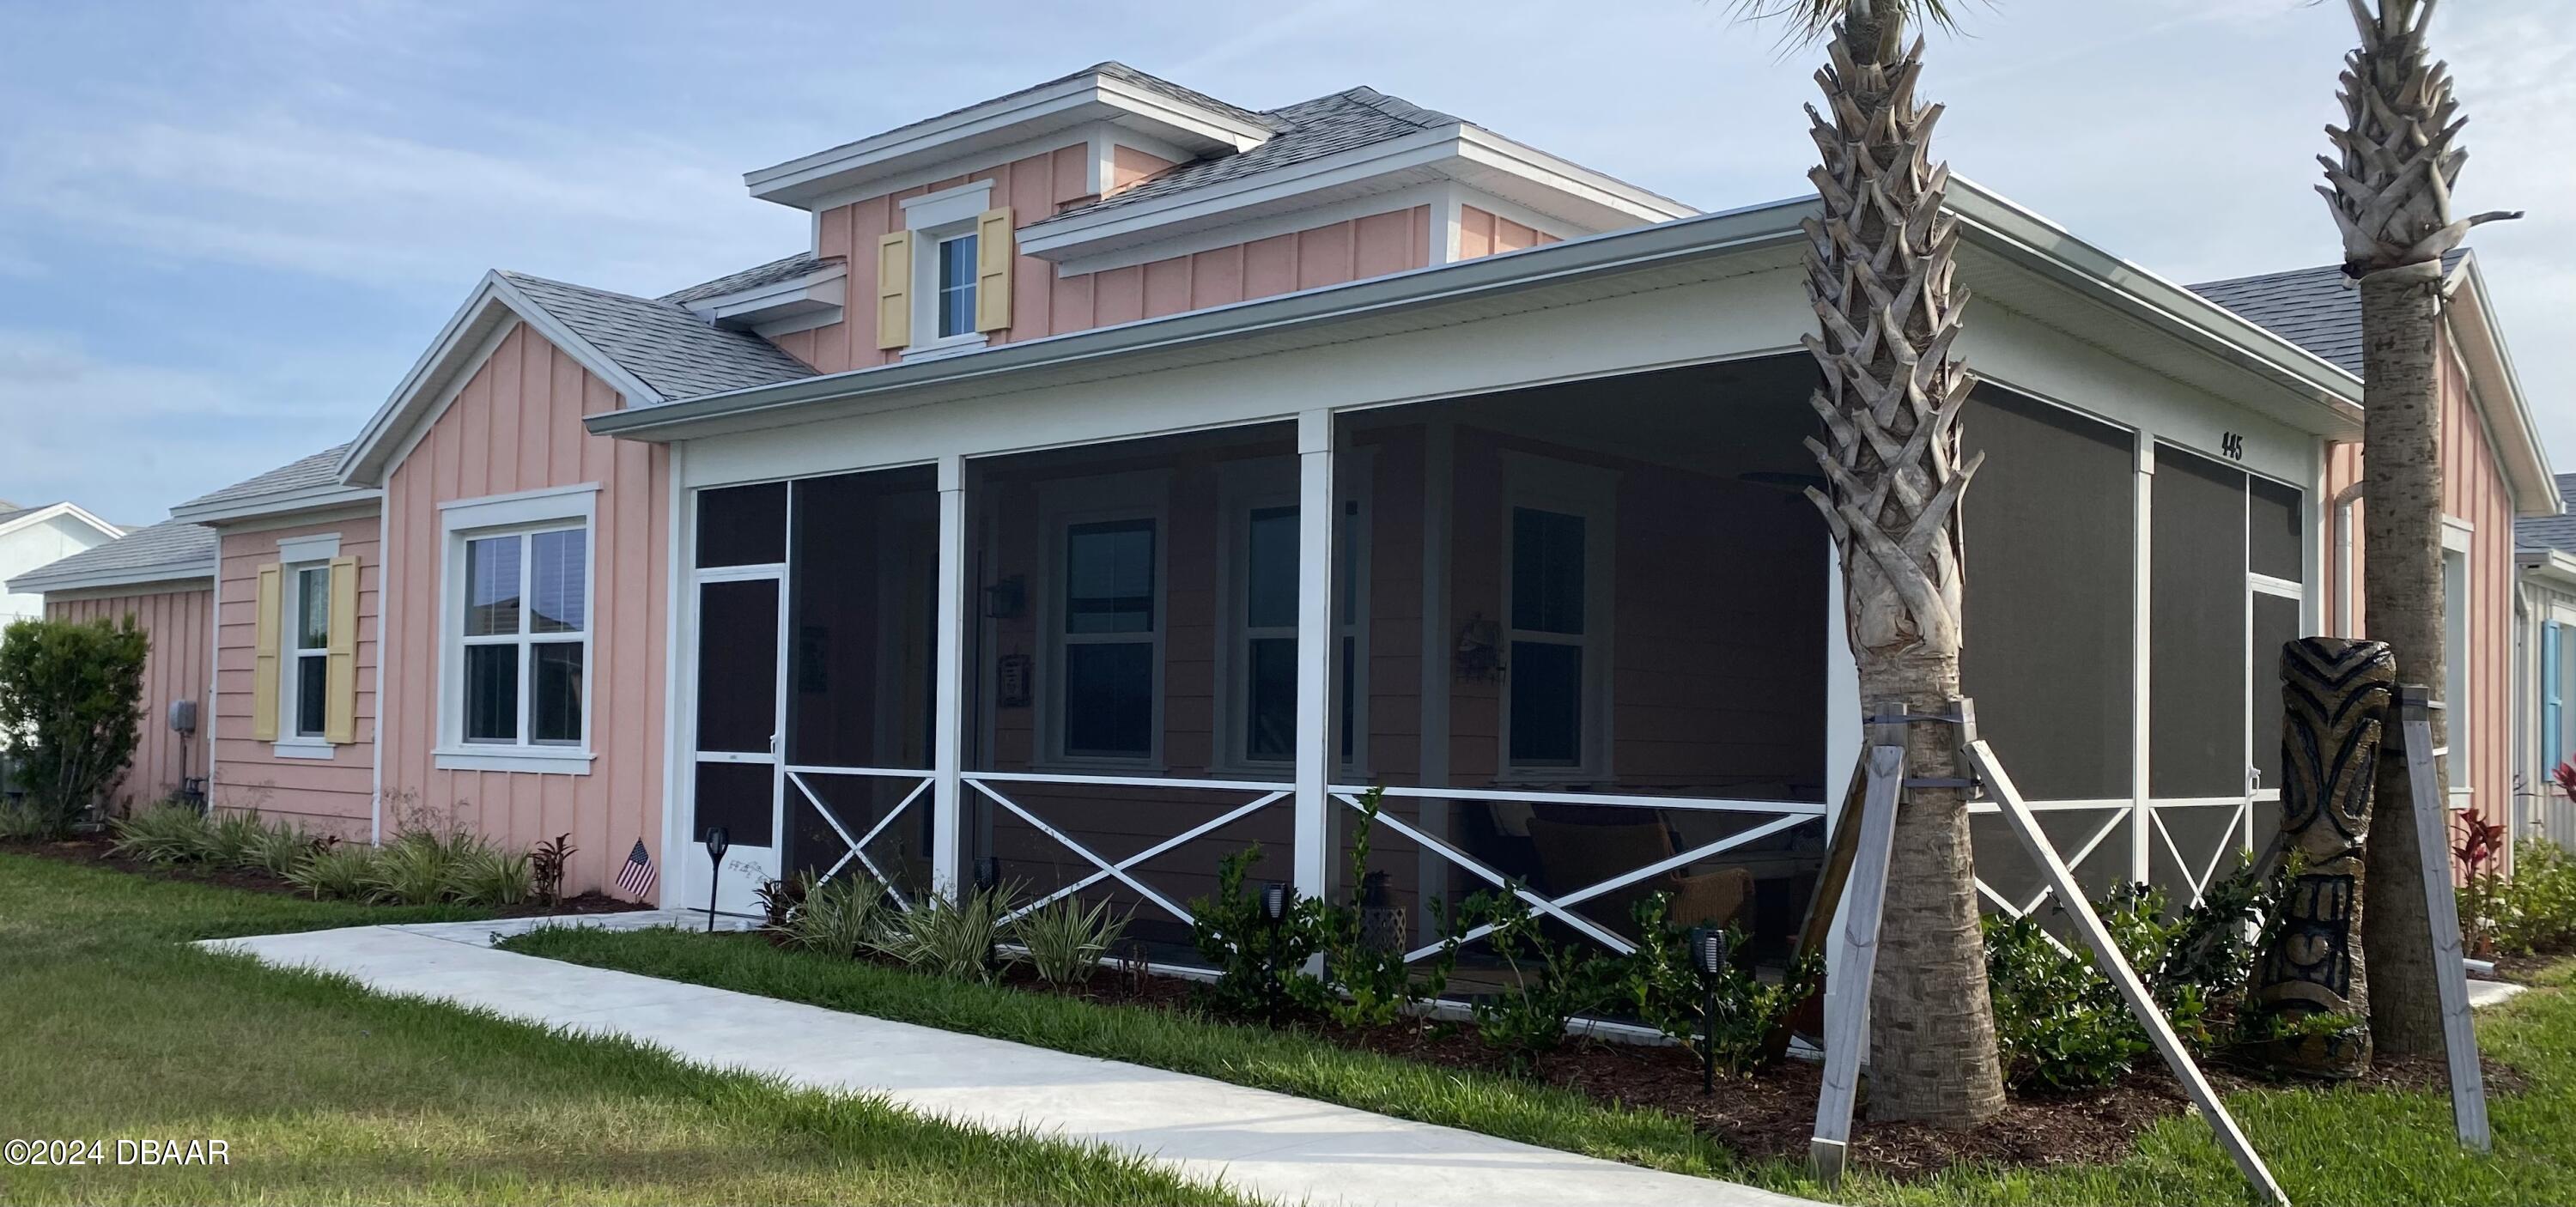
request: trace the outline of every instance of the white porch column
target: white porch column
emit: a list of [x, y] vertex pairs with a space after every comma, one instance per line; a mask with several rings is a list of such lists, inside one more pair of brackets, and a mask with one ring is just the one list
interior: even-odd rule
[[[1824, 819], [1829, 849], [1862, 754], [1864, 731], [1857, 660], [1850, 646], [1845, 601], [1845, 584], [1839, 550], [1829, 535], [1825, 538], [1827, 602], [1823, 619], [1826, 631], [1824, 668], [1826, 710], [1825, 715]], [[1827, 969], [1841, 967], [1846, 927], [1838, 924], [1828, 929], [1826, 953]], [[1832, 1017], [1841, 989], [1830, 976], [1826, 981], [1827, 1017]], [[1846, 917], [1852, 886], [1847, 880], [1841, 900], [1836, 903], [1836, 918]], [[1865, 985], [1860, 998], [1867, 1000]]]
[[942, 455], [937, 464], [939, 551], [935, 648], [935, 710], [932, 757], [933, 785], [932, 871], [935, 888], [953, 895], [964, 880], [961, 873], [962, 761], [965, 726], [965, 627], [967, 620], [966, 504], [962, 455]]
[[1335, 646], [1333, 620], [1335, 503], [1334, 498], [1333, 419], [1330, 411], [1314, 410], [1298, 415], [1300, 566], [1298, 604], [1296, 727], [1294, 774], [1294, 886], [1301, 895], [1323, 894], [1329, 862], [1327, 785], [1334, 752], [1330, 685]]
[[2131, 795], [2133, 810], [2129, 819], [2131, 848], [2130, 879], [2142, 883], [2150, 880], [2152, 815], [2150, 811], [2151, 670], [2150, 663], [2153, 539], [2153, 494], [2156, 468], [2155, 435], [2143, 429], [2138, 432], [2135, 453], [2133, 535], [2133, 690]]

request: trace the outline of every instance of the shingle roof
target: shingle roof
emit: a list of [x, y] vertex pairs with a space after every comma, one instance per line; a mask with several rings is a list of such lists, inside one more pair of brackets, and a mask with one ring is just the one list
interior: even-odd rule
[[1098, 74], [1189, 104], [1223, 113], [1231, 118], [1256, 125], [1271, 125], [1268, 116], [1227, 103], [1111, 59], [1045, 81], [847, 142], [814, 154], [828, 155], [857, 145], [931, 125], [961, 113], [1044, 90], [1084, 76]]
[[13, 504], [0, 503], [0, 525], [4, 525], [38, 508], [17, 506]]
[[308, 456], [182, 503], [181, 508], [229, 502], [334, 484], [337, 480], [336, 466], [349, 445], [343, 444]]
[[2576, 554], [2576, 473], [2556, 474], [2556, 486], [2562, 501], [2560, 514], [2516, 520], [2515, 535], [2517, 548], [2529, 550], [2552, 549]]
[[12, 591], [44, 591], [58, 584], [104, 576], [137, 581], [151, 581], [143, 576], [156, 571], [168, 571], [171, 578], [194, 577], [210, 572], [218, 541], [213, 528], [167, 520], [37, 568], [9, 581]]
[[809, 251], [804, 251], [661, 296], [658, 301], [683, 304], [701, 299], [717, 297], [805, 276], [839, 260], [837, 256], [828, 261]]
[[[2189, 288], [2357, 376], [2363, 371], [2361, 309], [2358, 291], [2350, 287], [2340, 265], [2331, 265], [2196, 284]], [[2461, 248], [2444, 257], [2445, 270], [2455, 268], [2467, 251]]]
[[1462, 124], [1460, 119], [1363, 86], [1275, 109], [1262, 116], [1281, 132], [1249, 150], [1196, 160], [1167, 171], [1114, 196], [1031, 223], [1027, 229], [1039, 229], [1072, 215], [1095, 213], [1277, 169], [1351, 149], [1442, 126]]
[[499, 275], [600, 352], [669, 400], [812, 377], [814, 371], [754, 333], [717, 328], [675, 302], [637, 297], [505, 271]]

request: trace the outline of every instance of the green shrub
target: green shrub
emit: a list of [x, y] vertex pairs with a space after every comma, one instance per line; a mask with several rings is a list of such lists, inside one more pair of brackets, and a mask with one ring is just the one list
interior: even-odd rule
[[288, 822], [279, 821], [263, 828], [242, 850], [235, 865], [246, 870], [261, 870], [283, 878], [288, 877], [303, 858], [325, 844]]
[[1006, 930], [1001, 920], [1017, 890], [1016, 884], [976, 890], [955, 901], [940, 893], [927, 893], [899, 918], [894, 936], [885, 944], [889, 953], [918, 969], [957, 981], [991, 982], [1001, 962], [997, 947]]
[[26, 793], [13, 826], [47, 838], [69, 834], [129, 765], [138, 739], [142, 678], [150, 641], [129, 614], [119, 623], [30, 619], [11, 622], [0, 634], [0, 748], [8, 749], [14, 766], [13, 785]]
[[2035, 918], [1988, 915], [1984, 920], [1987, 969], [1997, 1037], [2007, 1079], [2017, 1086], [2038, 1084], [2063, 1089], [2099, 1086], [2118, 1080], [2152, 1046], [2115, 988], [2096, 972], [2090, 959], [2059, 948]]
[[2526, 838], [2515, 845], [2512, 876], [2495, 888], [2490, 927], [2499, 949], [2522, 954], [2562, 951], [2576, 945], [2576, 857], [2546, 838]]
[[112, 853], [160, 865], [202, 862], [214, 855], [218, 841], [218, 829], [192, 808], [176, 804], [159, 804], [110, 823]]
[[889, 905], [884, 886], [871, 877], [853, 875], [837, 880], [820, 882], [808, 871], [795, 882], [800, 888], [786, 911], [782, 931], [794, 946], [845, 958], [886, 950], [894, 944], [897, 911]]
[[286, 875], [288, 881], [314, 898], [358, 900], [372, 896], [378, 849], [364, 845], [325, 842], [311, 846]]
[[[1706, 1061], [1713, 1049], [1717, 1065], [1733, 1077], [1764, 1063], [1772, 1056], [1771, 1040], [1788, 1018], [1820, 986], [1825, 962], [1819, 952], [1797, 961], [1778, 985], [1765, 983], [1740, 959], [1730, 959], [1712, 983], [1705, 983], [1690, 945], [1691, 931], [1669, 923], [1669, 894], [1656, 893], [1637, 904], [1638, 946], [1624, 961], [1617, 988], [1619, 997], [1645, 1025], [1651, 1026]], [[1726, 933], [1726, 951], [1739, 954], [1745, 949], [1742, 931], [1730, 927]]]
[[216, 815], [209, 825], [210, 837], [207, 861], [228, 868], [253, 866], [252, 854], [272, 831], [255, 810], [240, 810]]
[[453, 879], [469, 857], [486, 849], [478, 839], [461, 831], [440, 832], [419, 830], [404, 833], [378, 851], [367, 887], [372, 899], [406, 905], [431, 904], [450, 899]]
[[1517, 891], [1477, 893], [1461, 905], [1456, 924], [1464, 929], [1486, 924], [1494, 928], [1485, 938], [1511, 978], [1513, 987], [1474, 999], [1471, 1009], [1479, 1039], [1502, 1053], [1512, 1071], [1526, 1074], [1538, 1057], [1562, 1045], [1569, 1022], [1604, 1005], [1616, 993], [1621, 963], [1595, 948], [1588, 939], [1560, 940], [1548, 934]]
[[1128, 925], [1129, 915], [1113, 915], [1107, 901], [1086, 904], [1076, 897], [1069, 896], [1026, 913], [1009, 928], [1039, 977], [1052, 985], [1086, 984], [1097, 970], [1104, 956], [1116, 945]]
[[1456, 944], [1446, 944], [1420, 974], [1406, 960], [1401, 941], [1391, 947], [1372, 942], [1365, 923], [1365, 907], [1360, 899], [1369, 880], [1370, 839], [1383, 802], [1384, 788], [1372, 786], [1359, 800], [1360, 819], [1352, 825], [1348, 880], [1354, 900], [1341, 904], [1326, 903], [1317, 913], [1327, 979], [1332, 992], [1323, 997], [1324, 1010], [1336, 1021], [1346, 1026], [1364, 1027], [1390, 1024], [1414, 1004], [1440, 995], [1456, 961]]
[[1310, 898], [1292, 898], [1281, 920], [1270, 920], [1263, 909], [1261, 888], [1247, 884], [1247, 872], [1263, 858], [1256, 843], [1220, 859], [1215, 894], [1190, 901], [1194, 947], [1218, 973], [1217, 979], [1198, 990], [1202, 1002], [1219, 1013], [1279, 1021], [1293, 1013], [1320, 1011], [1329, 993], [1322, 981], [1305, 971], [1305, 963], [1323, 947], [1323, 903]]
[[506, 908], [521, 905], [530, 898], [532, 889], [530, 856], [525, 852], [511, 853], [480, 845], [459, 852], [449, 865], [443, 887], [444, 897], [461, 903]]

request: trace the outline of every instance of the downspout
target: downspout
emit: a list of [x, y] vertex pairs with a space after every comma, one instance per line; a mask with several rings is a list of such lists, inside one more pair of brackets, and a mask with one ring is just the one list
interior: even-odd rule
[[2349, 638], [2356, 633], [2357, 610], [2355, 600], [2356, 577], [2353, 572], [2354, 533], [2352, 508], [2365, 494], [2366, 480], [2357, 480], [2335, 495], [2332, 503], [2334, 514], [2338, 608], [2337, 627], [2338, 634]]

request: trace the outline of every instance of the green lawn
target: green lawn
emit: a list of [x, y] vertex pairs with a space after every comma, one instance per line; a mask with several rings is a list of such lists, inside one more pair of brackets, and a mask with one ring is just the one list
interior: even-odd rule
[[[939, 981], [901, 970], [780, 950], [740, 939], [661, 930], [618, 934], [556, 928], [509, 940], [513, 950], [1146, 1064], [1680, 1172], [1723, 1177], [1813, 1197], [1822, 1192], [1795, 1164], [1737, 1162], [1671, 1114], [1611, 1108], [1562, 1090], [1346, 1050], [1309, 1037], [1131, 1007], [1104, 1006], [1012, 990]], [[2498, 1151], [2491, 1158], [2466, 1155], [2452, 1143], [2448, 1101], [2440, 1095], [2277, 1090], [2237, 1094], [2229, 1103], [2295, 1204], [2576, 1203], [2576, 995], [2550, 988], [2480, 1015], [2485, 1048], [2531, 1078], [2531, 1091], [2491, 1102]], [[2198, 1119], [2178, 1116], [2148, 1131], [2133, 1156], [2116, 1165], [2021, 1173], [1966, 1169], [1907, 1185], [1862, 1175], [1846, 1182], [1838, 1197], [1855, 1202], [1925, 1204], [2241, 1204], [2245, 1186]]]
[[321, 903], [134, 876], [0, 852], [0, 1139], [101, 1139], [200, 1139], [227, 1141], [232, 1163], [219, 1167], [0, 1168], [0, 1202], [507, 1202], [1223, 1203], [1237, 1201], [1127, 1159], [1031, 1138], [991, 1136], [926, 1120], [876, 1102], [790, 1090], [751, 1077], [700, 1072], [636, 1044], [569, 1037], [444, 1006], [376, 997], [341, 979], [272, 969], [184, 946], [191, 939], [470, 915], [466, 912]]

